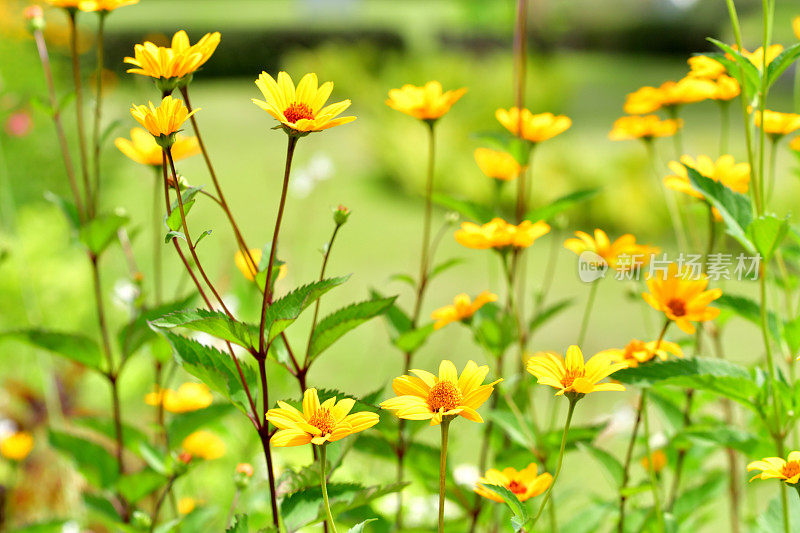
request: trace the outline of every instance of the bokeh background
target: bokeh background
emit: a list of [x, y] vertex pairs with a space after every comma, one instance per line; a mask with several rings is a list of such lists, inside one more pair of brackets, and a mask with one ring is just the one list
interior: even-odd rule
[[[105, 124], [114, 126], [103, 157], [103, 205], [123, 208], [133, 219], [134, 251], [143, 271], [151, 264], [149, 223], [153, 174], [125, 158], [110, 141], [134, 126], [128, 107], [158, 97], [149, 80], [127, 75], [122, 60], [143, 39], [163, 43], [178, 29], [186, 29], [193, 41], [209, 31], [222, 32], [221, 46], [192, 83], [193, 105], [226, 194], [250, 243], [259, 247], [270, 239], [283, 164], [284, 134], [271, 130], [274, 121], [249, 101], [260, 96], [253, 82], [261, 71], [287, 70], [295, 79], [308, 71], [336, 84], [332, 99], [351, 99], [355, 123], [304, 139], [296, 154], [281, 253], [289, 272], [278, 288], [296, 286], [317, 277], [321, 248], [332, 228], [330, 208], [342, 203], [354, 211], [333, 252], [329, 273], [354, 273], [349, 283], [324, 298], [323, 311], [366, 296], [371, 287], [411, 302], [410, 289], [391, 274], [416, 271], [421, 226], [425, 131], [418, 122], [383, 105], [388, 89], [437, 79], [447, 88], [469, 87], [468, 93], [440, 123], [436, 189], [465, 199], [489, 201], [493, 186], [473, 162], [472, 151], [481, 144], [476, 133], [499, 130], [494, 109], [513, 105], [512, 32], [515, 2], [506, 0], [142, 0], [137, 6], [120, 9], [108, 19]], [[574, 126], [536, 151], [532, 203], [538, 207], [579, 188], [602, 188], [599, 195], [566, 213], [551, 235], [536, 243], [530, 260], [532, 289], [538, 288], [548, 247], [560, 254], [550, 299], [574, 298], [574, 306], [533, 337], [531, 348], [562, 350], [575, 338], [587, 289], [577, 278], [576, 258], [559, 245], [572, 230], [602, 227], [614, 236], [631, 231], [641, 240], [674, 251], [663, 199], [641, 143], [613, 142], [606, 137], [628, 91], [684, 76], [690, 54], [710, 50], [706, 35], [731, 42], [725, 3], [715, 0], [533, 0], [531, 10], [526, 107], [571, 116]], [[34, 43], [26, 34], [21, 12], [27, 2], [0, 1], [0, 330], [34, 325], [93, 334], [96, 328], [88, 266], [58, 208], [46, 199], [46, 191], [69, 192], [50, 119], [37, 104], [46, 91]], [[56, 426], [75, 413], [105, 412], [108, 399], [106, 384], [63, 362], [19, 344], [0, 343], [0, 426], [14, 420], [37, 428], [47, 418]], [[338, 343], [313, 369], [309, 383], [364, 394], [383, 386], [402, 369], [401, 355], [390, 345], [384, 325], [377, 319]], [[63, 516], [77, 503], [79, 479], [40, 441], [25, 471], [12, 478], [12, 470], [0, 462], [0, 485], [25, 487], [16, 493], [20, 521]], [[258, 443], [242, 418], [234, 414], [216, 423], [228, 446], [227, 458], [203, 465], [196, 482], [178, 486], [178, 493], [224, 509], [230, 500], [232, 464], [252, 460], [263, 483]], [[632, 337], [655, 335], [637, 296], [640, 287], [610, 280], [602, 285], [585, 352], [622, 345]], [[221, 213], [210, 204], [197, 206], [193, 218], [214, 231], [199, 251], [235, 309], [246, 319], [256, 316], [257, 303], [251, 287], [233, 265], [234, 245]], [[463, 249], [447, 236], [439, 257], [461, 257], [466, 261], [435, 281], [425, 303], [426, 312], [449, 302], [457, 292], [502, 291], [500, 271], [490, 254]], [[416, 359], [416, 367], [429, 368], [444, 356], [460, 364], [483, 357], [464, 328], [453, 325], [435, 335]], [[687, 154], [716, 153], [720, 117], [714, 101], [685, 109]], [[132, 287], [121, 251], [105, 256], [104, 283], [113, 323], [120, 326], [129, 314]], [[126, 374], [122, 384], [124, 417], [146, 427], [151, 413], [142, 400], [153, 380], [144, 356]], [[70, 87], [65, 15], [47, 8], [47, 37], [61, 95]], [[588, 458], [577, 458], [565, 471], [563, 494], [609, 486]], [[789, 211], [797, 192], [796, 161], [785, 149], [779, 154], [777, 212]], [[759, 342], [755, 328], [742, 323], [728, 338], [731, 359], [750, 362]], [[628, 398], [600, 398], [582, 405], [578, 418], [587, 423], [627, 408]], [[739, 1], [746, 47], [755, 48], [760, 34], [760, 2]], [[791, 17], [800, 13], [791, 2], [778, 2], [774, 41], [792, 45]], [[464, 422], [452, 447], [456, 465], [474, 462], [471, 438], [477, 430]], [[355, 478], [391, 478], [392, 468], [376, 469], [370, 458], [361, 455], [346, 471]], [[792, 111], [790, 72], [770, 93], [770, 109]], [[201, 157], [179, 163], [179, 170], [193, 185], [210, 184]], [[181, 295], [190, 289], [171, 253], [166, 253], [168, 286]], [[273, 398], [299, 396], [279, 368], [273, 368]], [[745, 159], [736, 104], [732, 114], [731, 151], [739, 161]], [[670, 140], [657, 142], [660, 174], [675, 154]], [[278, 464], [303, 464], [306, 453], [281, 450]], [[423, 497], [412, 512], [424, 523], [434, 504]], [[89, 50], [94, 20], [86, 16], [85, 48]], [[83, 60], [87, 77], [94, 71], [90, 53]], [[434, 218], [440, 225], [448, 212], [438, 208]], [[67, 131], [72, 131], [73, 112], [65, 113]], [[748, 513], [762, 508], [751, 495]], [[265, 493], [250, 491], [255, 505]], [[582, 470], [584, 477], [570, 475], [571, 466]], [[608, 436], [611, 450], [621, 443]]]

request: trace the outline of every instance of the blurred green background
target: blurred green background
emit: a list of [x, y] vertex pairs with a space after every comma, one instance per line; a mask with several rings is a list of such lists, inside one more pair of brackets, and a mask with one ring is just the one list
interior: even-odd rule
[[[332, 229], [331, 208], [342, 203], [354, 211], [333, 252], [329, 273], [354, 273], [350, 281], [324, 298], [323, 312], [366, 297], [371, 287], [411, 302], [409, 287], [389, 278], [396, 272], [416, 272], [421, 228], [425, 130], [418, 122], [383, 105], [388, 89], [437, 79], [447, 88], [469, 87], [468, 93], [439, 124], [436, 189], [475, 201], [489, 201], [493, 186], [473, 162], [472, 151], [481, 144], [475, 133], [499, 130], [494, 109], [513, 105], [512, 34], [514, 3], [509, 0], [145, 0], [111, 14], [108, 24], [109, 93], [105, 105], [105, 124], [118, 122], [111, 137], [126, 136], [134, 123], [128, 107], [158, 97], [149, 80], [125, 74], [121, 59], [145, 38], [160, 42], [184, 28], [194, 42], [207, 31], [222, 31], [220, 48], [191, 84], [192, 100], [223, 187], [251, 246], [262, 246], [270, 239], [278, 198], [285, 146], [283, 133], [271, 130], [274, 121], [249, 101], [260, 96], [253, 82], [261, 70], [289, 72], [296, 80], [308, 71], [335, 83], [332, 100], [351, 99], [355, 123], [302, 139], [296, 155], [280, 253], [290, 269], [279, 290], [305, 283], [318, 276], [320, 249]], [[684, 76], [689, 55], [709, 49], [705, 36], [731, 41], [724, 4], [715, 0], [576, 0], [568, 2], [532, 1], [526, 107], [571, 116], [573, 128], [538, 148], [533, 167], [533, 204], [538, 207], [579, 188], [600, 187], [601, 194], [567, 213], [552, 233], [535, 244], [529, 259], [532, 290], [538, 289], [549, 248], [560, 254], [550, 299], [574, 298], [575, 306], [534, 336], [531, 348], [562, 351], [576, 336], [587, 287], [578, 281], [575, 257], [559, 245], [573, 230], [602, 227], [614, 237], [630, 231], [643, 241], [673, 250], [664, 201], [641, 143], [608, 141], [607, 135], [628, 91]], [[0, 216], [0, 330], [35, 325], [94, 334], [96, 329], [88, 266], [58, 209], [45, 199], [46, 190], [65, 195], [68, 190], [51, 122], [33, 101], [46, 95], [35, 47], [20, 21], [24, 2], [1, 0], [0, 9]], [[72, 412], [105, 412], [108, 392], [104, 383], [17, 343], [0, 343], [0, 418], [31, 421], [31, 405], [43, 410], [42, 391], [49, 391], [51, 403], [66, 388], [77, 396], [66, 398]], [[364, 395], [384, 385], [402, 369], [401, 356], [389, 343], [385, 326], [378, 319], [343, 339], [314, 366], [309, 383]], [[131, 215], [135, 255], [149, 285], [152, 172], [126, 159], [109, 141], [103, 159], [103, 206], [122, 208]], [[636, 298], [642, 287], [609, 280], [602, 285], [584, 352], [624, 345], [631, 337], [652, 337], [655, 318]], [[195, 230], [214, 229], [199, 254], [241, 317], [252, 320], [258, 311], [254, 290], [233, 266], [234, 242], [220, 212], [206, 203], [193, 214]], [[203, 466], [205, 482], [180, 485], [177, 491], [224, 510], [230, 497], [232, 464], [246, 459], [256, 464], [261, 488], [263, 468], [256, 439], [242, 417], [233, 415], [215, 429], [227, 435], [228, 457]], [[426, 312], [450, 302], [457, 292], [504, 291], [497, 262], [490, 254], [461, 248], [448, 236], [443, 241], [439, 258], [463, 257], [466, 261], [435, 281], [424, 305]], [[717, 104], [704, 101], [684, 109], [686, 153], [716, 155], [720, 128]], [[454, 324], [434, 335], [414, 364], [429, 369], [444, 357], [461, 365], [470, 358], [485, 362], [464, 328]], [[151, 412], [142, 401], [153, 380], [146, 355], [122, 380], [124, 418], [146, 427]], [[122, 252], [113, 252], [103, 263], [104, 284], [114, 325], [121, 325], [129, 314], [127, 270]], [[47, 8], [47, 36], [61, 96], [70, 88], [64, 14]], [[607, 486], [588, 456], [568, 461], [561, 495], [572, 495], [590, 479], [598, 494]], [[779, 153], [776, 212], [789, 212], [797, 193], [795, 157], [784, 149]], [[44, 518], [69, 508], [78, 496], [66, 489], [56, 496], [31, 493], [25, 519]], [[756, 329], [744, 324], [726, 335], [730, 358], [750, 363], [760, 351]], [[580, 406], [579, 420], [597, 420], [631, 403], [633, 395], [603, 395]], [[452, 452], [455, 464], [473, 463], [475, 427], [459, 422]], [[759, 2], [740, 2], [746, 46], [755, 48], [759, 37]], [[800, 9], [783, 2], [776, 13], [775, 40], [787, 45], [794, 43], [790, 20]], [[193, 185], [211, 185], [200, 156], [179, 163], [179, 170]], [[391, 477], [391, 468], [378, 472], [367, 459], [350, 462], [347, 475], [372, 481]], [[776, 86], [768, 107], [791, 112], [791, 71]], [[68, 470], [40, 441], [40, 475], [50, 479]], [[293, 384], [278, 367], [272, 369], [272, 398], [298, 398]], [[189, 290], [172, 253], [165, 249], [168, 285], [178, 293]], [[732, 107], [731, 154], [745, 160], [737, 102]], [[671, 140], [657, 142], [659, 175], [675, 155]], [[278, 464], [303, 464], [307, 450], [279, 450]], [[683, 203], [702, 235], [703, 211]], [[91, 15], [82, 17], [88, 49], [95, 21]], [[93, 56], [82, 58], [86, 76], [93, 76]], [[31, 119], [30, 129], [13, 127], [21, 114]], [[602, 444], [619, 450], [622, 440], [610, 438]], [[72, 107], [65, 115], [68, 131], [73, 131]], [[248, 497], [259, 503], [264, 493], [254, 489]], [[434, 220], [441, 225], [447, 212], [437, 209]], [[61, 488], [75, 487], [75, 479], [63, 478]], [[550, 405], [545, 392], [540, 395], [543, 413]], [[752, 287], [741, 283], [735, 291], [749, 293]], [[305, 336], [302, 320], [294, 335]], [[570, 466], [584, 473], [570, 476]]]

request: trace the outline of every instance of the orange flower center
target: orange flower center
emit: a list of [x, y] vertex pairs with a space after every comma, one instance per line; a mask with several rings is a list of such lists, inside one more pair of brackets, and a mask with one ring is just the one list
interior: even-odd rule
[[335, 420], [329, 409], [319, 409], [308, 421], [309, 424], [321, 430], [323, 436], [332, 433], [335, 426]]
[[284, 112], [284, 115], [288, 122], [295, 123], [299, 120], [304, 119], [314, 119], [314, 114], [309, 106], [303, 103], [294, 102], [288, 106]]
[[645, 349], [645, 343], [640, 340], [636, 339], [629, 342], [625, 349], [624, 354], [625, 359], [635, 359], [634, 353], [646, 350]]
[[684, 316], [686, 313], [685, 303], [682, 299], [674, 298], [667, 301], [667, 306], [674, 316], [679, 317]]
[[449, 381], [440, 381], [430, 389], [427, 402], [432, 411], [438, 411], [441, 409], [448, 411], [457, 408], [464, 399], [460, 390], [456, 385]]
[[569, 388], [573, 383], [576, 378], [585, 376], [585, 371], [578, 369], [567, 369], [564, 376], [561, 381], [564, 388]]
[[789, 461], [783, 466], [781, 470], [781, 474], [787, 478], [787, 479], [800, 474], [800, 462], [796, 461]]
[[520, 483], [515, 480], [512, 480], [507, 487], [512, 493], [517, 494], [521, 494], [525, 493], [527, 489], [524, 485]]

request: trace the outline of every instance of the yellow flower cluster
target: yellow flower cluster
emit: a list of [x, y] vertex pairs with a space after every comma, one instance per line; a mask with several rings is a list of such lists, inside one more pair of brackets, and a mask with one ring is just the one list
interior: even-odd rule
[[472, 302], [468, 295], [463, 293], [456, 296], [452, 305], [445, 306], [432, 312], [431, 316], [435, 321], [434, 328], [439, 329], [450, 323], [469, 319], [482, 307], [487, 303], [496, 301], [498, 296], [488, 291], [483, 291]]
[[481, 225], [469, 222], [462, 223], [461, 228], [455, 232], [455, 238], [458, 243], [468, 248], [477, 249], [494, 249], [502, 251], [512, 248], [526, 248], [532, 245], [536, 239], [550, 232], [550, 227], [545, 221], [539, 221], [535, 223], [526, 220], [518, 225], [513, 225], [498, 217], [485, 224]]

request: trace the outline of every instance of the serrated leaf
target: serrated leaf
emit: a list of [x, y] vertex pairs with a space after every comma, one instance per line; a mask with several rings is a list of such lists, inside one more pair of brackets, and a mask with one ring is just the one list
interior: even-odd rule
[[347, 307], [340, 309], [326, 317], [317, 324], [311, 339], [309, 353], [310, 360], [314, 359], [343, 335], [369, 320], [384, 313], [395, 301], [397, 296], [387, 298], [375, 299], [353, 304]]
[[[166, 329], [158, 329], [159, 333], [165, 337], [175, 351], [176, 358], [184, 369], [214, 390], [227, 398], [245, 414], [249, 414], [249, 403], [236, 366], [230, 354], [221, 352], [215, 348], [203, 345], [198, 342], [173, 333]], [[258, 389], [256, 374], [253, 368], [243, 360], [239, 360], [239, 365], [248, 384], [254, 401], [257, 401]]]
[[549, 204], [531, 211], [525, 215], [525, 219], [535, 222], [542, 220], [546, 221], [550, 221], [564, 211], [573, 207], [579, 203], [589, 200], [598, 194], [602, 190], [599, 188], [593, 188], [579, 190], [565, 195], [553, 201]]
[[621, 463], [612, 455], [608, 452], [599, 448], [595, 445], [584, 443], [578, 443], [578, 448], [584, 451], [596, 459], [604, 468], [618, 488], [622, 486], [624, 473], [624, 469]]
[[518, 532], [522, 530], [529, 519], [529, 514], [526, 506], [523, 505], [512, 491], [503, 486], [488, 484], [482, 484], [483, 487], [495, 493], [502, 498], [517, 520], [512, 522], [514, 530]]
[[774, 215], [762, 215], [753, 220], [747, 228], [747, 234], [753, 244], [766, 263], [773, 257], [772, 256], [785, 237], [789, 228], [788, 223], [788, 218], [779, 218]]
[[49, 442], [51, 446], [65, 454], [74, 462], [77, 469], [91, 485], [103, 489], [111, 487], [116, 481], [118, 477], [118, 466], [115, 458], [102, 446], [89, 440], [60, 431], [49, 430]]
[[306, 308], [331, 289], [343, 283], [349, 279], [349, 275], [314, 282], [298, 288], [272, 303], [267, 309], [265, 325], [265, 334], [268, 343], [293, 323]]
[[0, 339], [13, 339], [50, 352], [98, 371], [102, 372], [103, 358], [99, 345], [92, 339], [78, 334], [58, 332], [34, 328], [21, 330], [9, 331], [0, 333]]
[[176, 311], [148, 322], [155, 328], [168, 329], [179, 327], [208, 334], [214, 337], [237, 344], [249, 350], [259, 347], [258, 338], [259, 331], [258, 326], [240, 322], [233, 319], [223, 312], [204, 309], [197, 309], [193, 311]]
[[470, 201], [457, 199], [441, 193], [433, 193], [432, 198], [433, 202], [445, 208], [457, 212], [464, 217], [472, 221], [482, 224], [486, 223], [493, 219], [495, 215], [492, 210], [482, 205]]
[[250, 533], [249, 524], [249, 520], [247, 514], [237, 514], [234, 518], [231, 527], [226, 529], [226, 533]]
[[725, 222], [727, 233], [733, 237], [747, 250], [751, 253], [755, 252], [755, 247], [747, 236], [746, 231], [752, 220], [752, 208], [749, 198], [727, 187], [719, 182], [704, 176], [688, 165], [684, 165], [691, 183], [694, 188], [703, 195], [705, 199], [717, 209]]
[[[169, 215], [165, 217], [165, 223], [168, 228], [173, 231], [179, 231], [182, 227], [182, 222], [179, 202], [176, 197], [171, 206], [171, 210]], [[191, 187], [182, 191], [181, 196], [182, 203], [184, 204], [184, 216], [188, 218], [188, 216], [195, 202], [195, 197], [202, 189], [202, 187]]]
[[124, 214], [115, 212], [113, 213], [106, 213], [98, 215], [84, 224], [78, 231], [79, 240], [95, 255], [100, 255], [116, 238], [118, 230], [128, 222], [129, 217]]

